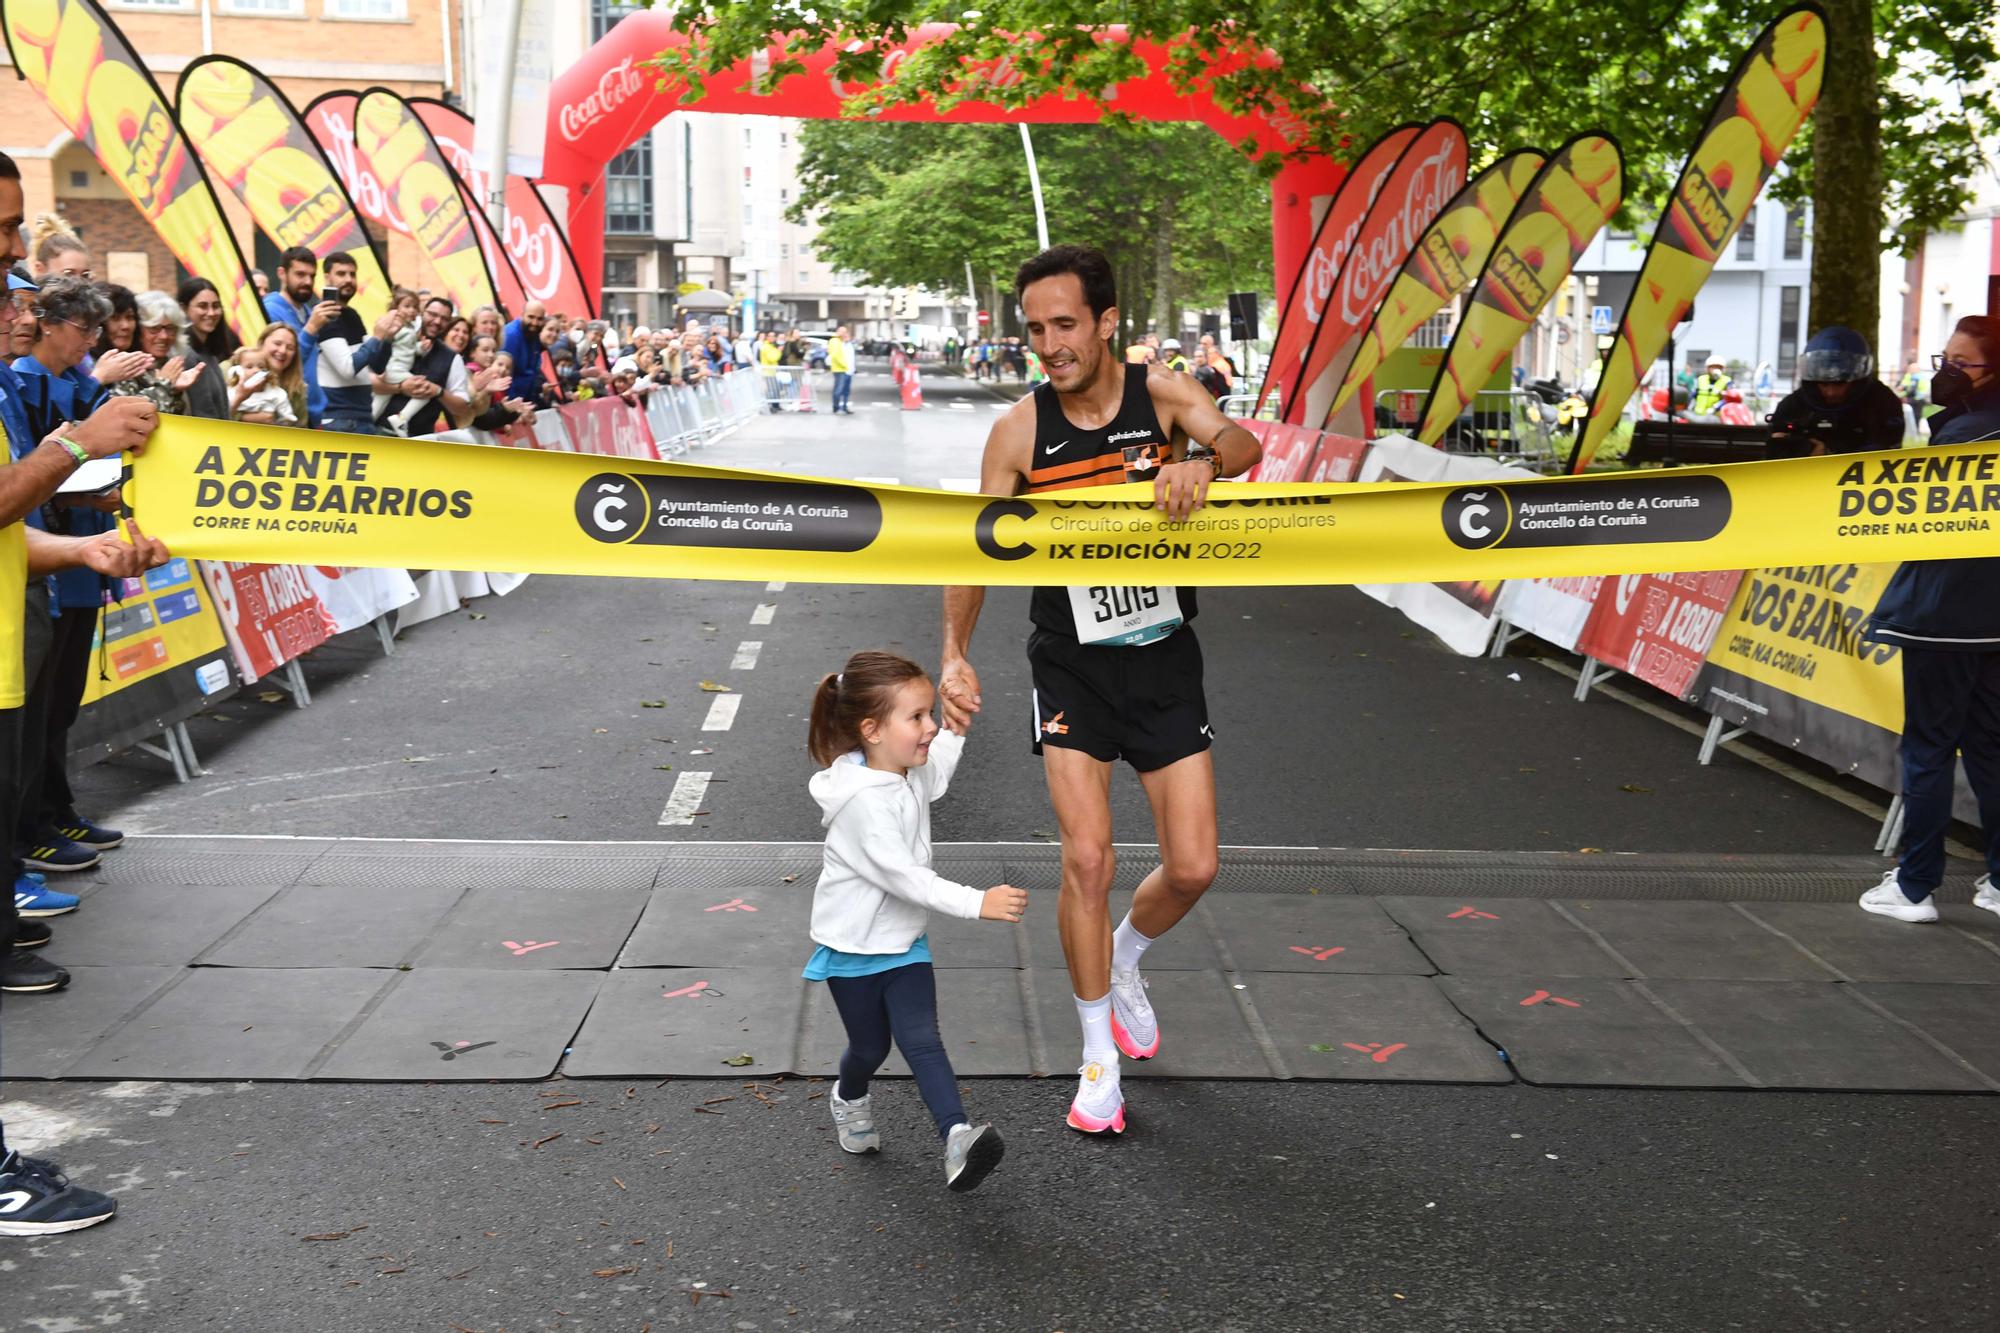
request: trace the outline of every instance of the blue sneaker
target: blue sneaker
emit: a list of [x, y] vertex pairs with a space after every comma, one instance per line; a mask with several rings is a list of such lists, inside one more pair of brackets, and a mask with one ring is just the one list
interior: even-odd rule
[[124, 840], [122, 831], [99, 826], [87, 818], [73, 814], [58, 822], [53, 832], [83, 847], [99, 851], [110, 850], [121, 846]]
[[62, 835], [50, 833], [22, 852], [21, 861], [28, 869], [44, 871], [69, 872], [88, 870], [101, 864], [101, 855], [95, 849], [81, 845]]
[[24, 875], [14, 884], [14, 906], [22, 918], [37, 918], [61, 915], [75, 910], [81, 901], [77, 896], [49, 888], [44, 884], [33, 882]]

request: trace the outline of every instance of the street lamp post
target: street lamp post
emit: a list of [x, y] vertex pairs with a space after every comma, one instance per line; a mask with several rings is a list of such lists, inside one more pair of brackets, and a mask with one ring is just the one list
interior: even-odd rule
[[[487, 172], [488, 192], [485, 202], [487, 216], [497, 237], [506, 237], [505, 192], [509, 146], [509, 128], [523, 12], [523, 0], [497, 0], [505, 8], [502, 44], [496, 69], [496, 96], [486, 103], [491, 119]], [[488, 0], [489, 9], [495, 0]]]
[[1021, 122], [1019, 129], [1027, 164], [1035, 212], [1039, 246], [1040, 250], [1048, 250], [1050, 241], [1036, 159], [1028, 125]]

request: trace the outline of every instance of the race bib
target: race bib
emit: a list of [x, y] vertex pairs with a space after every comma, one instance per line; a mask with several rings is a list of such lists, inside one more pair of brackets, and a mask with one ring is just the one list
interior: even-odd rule
[[1073, 586], [1068, 588], [1078, 643], [1093, 646], [1140, 646], [1156, 642], [1174, 632], [1184, 622], [1175, 586]]

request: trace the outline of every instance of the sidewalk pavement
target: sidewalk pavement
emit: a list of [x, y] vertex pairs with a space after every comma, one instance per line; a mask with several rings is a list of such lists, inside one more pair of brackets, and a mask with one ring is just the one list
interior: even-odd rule
[[[1169, 1078], [1497, 1083], [1612, 1087], [2000, 1092], [2000, 920], [1947, 891], [1943, 923], [1917, 927], [1863, 914], [1851, 899], [1880, 873], [1876, 858], [1262, 849], [1225, 849], [1219, 882], [1189, 919], [1148, 954], [1145, 968], [1167, 1039], [1161, 1057], [1127, 1072]], [[74, 973], [67, 993], [9, 998], [5, 1073], [12, 1079], [343, 1080], [422, 1081], [663, 1076], [732, 1079], [832, 1073], [843, 1039], [824, 989], [801, 981], [816, 844], [623, 844], [140, 838], [83, 885], [84, 907], [57, 922], [49, 955]], [[944, 1032], [962, 1075], [1008, 1077], [1060, 1074], [1071, 1065], [1074, 1017], [1053, 914], [1057, 848], [1029, 843], [939, 846], [938, 869], [965, 882], [1027, 885], [1032, 905], [1021, 927], [934, 920]], [[1122, 854], [1114, 912], [1152, 863], [1147, 848]]]

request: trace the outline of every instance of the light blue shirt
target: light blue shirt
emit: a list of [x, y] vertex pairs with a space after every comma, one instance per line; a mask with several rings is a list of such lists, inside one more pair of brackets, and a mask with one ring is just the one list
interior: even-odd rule
[[872, 975], [912, 964], [932, 962], [927, 933], [918, 938], [908, 950], [895, 954], [860, 954], [833, 950], [824, 945], [818, 946], [808, 961], [802, 975], [808, 981], [823, 981], [831, 977], [856, 977]]

